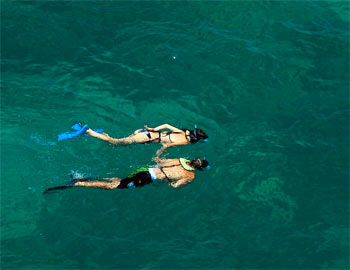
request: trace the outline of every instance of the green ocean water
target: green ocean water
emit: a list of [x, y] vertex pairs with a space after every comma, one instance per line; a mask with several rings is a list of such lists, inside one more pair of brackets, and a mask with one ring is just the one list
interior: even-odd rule
[[[349, 269], [349, 3], [345, 1], [147, 1], [71, 1], [1, 1], [1, 269]], [[90, 136], [57, 142], [57, 134], [67, 131], [76, 120], [95, 128], [102, 128], [113, 137], [123, 137], [146, 124], [152, 127], [166, 123], [182, 128], [192, 128], [195, 123], [209, 134], [210, 142], [170, 149], [168, 158], [206, 156], [212, 168], [209, 172], [198, 172], [193, 183], [177, 190], [160, 183], [133, 190], [106, 190], [78, 188], [46, 195], [42, 193], [46, 188], [68, 183], [71, 171], [94, 177], [126, 176], [129, 171], [145, 164], [151, 164], [151, 159], [159, 145], [140, 145], [113, 147]]]

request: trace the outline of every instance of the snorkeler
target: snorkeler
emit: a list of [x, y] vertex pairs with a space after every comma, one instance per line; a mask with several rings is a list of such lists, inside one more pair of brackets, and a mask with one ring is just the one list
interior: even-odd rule
[[[154, 143], [159, 143], [163, 145], [163, 147], [157, 151], [157, 157], [162, 153], [168, 148], [173, 146], [184, 145], [191, 143], [194, 144], [201, 140], [207, 143], [208, 139], [207, 134], [202, 130], [197, 128], [196, 124], [194, 130], [183, 129], [179, 129], [168, 124], [164, 124], [159, 126], [155, 128], [149, 128], [146, 124], [143, 129], [138, 129], [132, 134], [127, 137], [118, 139], [110, 137], [107, 133], [104, 133], [102, 129], [95, 129], [93, 130], [88, 127], [88, 125], [82, 125], [77, 122], [72, 126], [73, 132], [68, 132], [62, 133], [58, 135], [58, 141], [79, 137], [83, 135], [88, 136], [92, 136], [115, 145], [143, 144]], [[171, 131], [163, 131], [166, 129]]]
[[69, 188], [78, 186], [99, 188], [106, 189], [117, 189], [141, 187], [156, 181], [161, 181], [169, 183], [172, 187], [177, 188], [193, 181], [195, 174], [195, 170], [206, 170], [210, 169], [209, 162], [201, 158], [197, 158], [191, 161], [183, 158], [175, 159], [161, 159], [158, 157], [152, 158], [157, 164], [153, 166], [143, 166], [133, 171], [128, 177], [121, 179], [116, 177], [110, 178], [91, 179], [87, 178], [79, 179], [72, 179], [71, 183], [67, 185], [49, 188], [43, 192], [46, 193], [51, 191]]
[[[111, 144], [121, 145], [138, 144], [158, 143], [163, 144], [162, 148], [157, 151], [157, 156], [164, 152], [167, 148], [175, 146], [184, 145], [191, 143], [194, 144], [201, 140], [206, 142], [208, 138], [207, 134], [202, 130], [198, 129], [196, 125], [194, 130], [183, 129], [179, 129], [168, 124], [164, 124], [154, 128], [149, 128], [146, 124], [143, 129], [137, 129], [134, 133], [127, 137], [118, 139], [110, 137], [107, 133], [99, 133], [89, 128], [86, 130], [86, 134], [108, 142]], [[172, 132], [163, 131], [167, 129]]]

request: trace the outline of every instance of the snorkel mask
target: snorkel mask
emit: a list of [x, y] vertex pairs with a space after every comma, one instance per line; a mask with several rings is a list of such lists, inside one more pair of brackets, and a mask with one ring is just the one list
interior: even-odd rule
[[[195, 124], [194, 127], [194, 132], [193, 132], [196, 139], [198, 142], [197, 131], [197, 124]], [[208, 138], [204, 139], [200, 140], [203, 142], [208, 142]]]
[[[200, 165], [202, 171], [205, 170], [210, 170], [210, 168], [211, 168], [209, 164], [205, 167], [202, 167], [202, 160], [198, 158], [199, 159], [197, 159]], [[206, 160], [206, 157], [205, 156], [201, 159]]]

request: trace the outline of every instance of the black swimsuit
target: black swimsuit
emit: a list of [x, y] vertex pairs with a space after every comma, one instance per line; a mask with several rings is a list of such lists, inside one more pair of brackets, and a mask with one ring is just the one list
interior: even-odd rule
[[121, 180], [120, 183], [117, 188], [119, 189], [122, 188], [126, 188], [141, 187], [148, 184], [153, 183], [153, 181], [151, 177], [151, 174], [147, 171], [142, 171], [144, 172], [140, 172], [131, 177], [128, 177]]
[[[128, 177], [121, 180], [120, 183], [117, 188], [119, 189], [124, 188], [128, 188], [141, 187], [154, 182], [149, 171], [144, 171], [136, 174], [131, 177]], [[168, 182], [171, 182], [171, 178], [170, 180], [167, 175], [164, 171], [163, 168], [167, 168], [179, 166], [182, 166], [181, 163], [180, 164], [170, 165], [168, 166], [158, 167], [163, 174]]]

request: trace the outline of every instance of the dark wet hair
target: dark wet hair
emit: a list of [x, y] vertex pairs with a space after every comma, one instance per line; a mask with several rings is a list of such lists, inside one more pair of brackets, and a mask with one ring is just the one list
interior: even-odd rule
[[[195, 130], [188, 130], [190, 133], [190, 143], [196, 143], [200, 140], [203, 139], [203, 140], [208, 138], [208, 136], [204, 131], [200, 129], [196, 129], [196, 133]], [[186, 132], [186, 128], [184, 131]]]
[[209, 165], [208, 161], [201, 158], [196, 158], [190, 162], [190, 165], [194, 168], [198, 170], [202, 170]]

